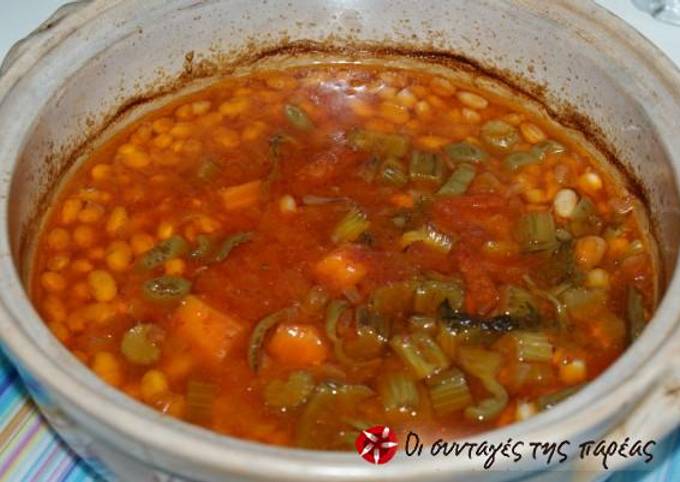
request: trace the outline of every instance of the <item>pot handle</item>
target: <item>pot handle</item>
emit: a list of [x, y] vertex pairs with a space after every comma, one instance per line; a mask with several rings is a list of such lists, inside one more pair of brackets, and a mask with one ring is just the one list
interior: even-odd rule
[[[664, 437], [674, 430], [680, 427], [680, 348], [680, 332], [676, 332], [666, 345], [666, 349], [659, 353], [648, 363], [656, 367], [664, 367], [656, 382], [649, 385], [649, 392], [643, 399], [621, 423], [606, 435], [603, 439], [620, 443], [628, 437], [631, 444], [638, 439], [644, 443], [648, 441], [655, 441], [658, 447]], [[594, 479], [593, 474], [609, 475], [617, 470], [625, 469], [630, 462], [621, 457], [613, 457], [607, 460], [609, 468], [604, 472], [601, 459], [597, 457], [587, 457], [583, 459], [575, 459], [571, 465], [573, 475], [572, 482], [589, 481]]]
[[38, 39], [69, 15], [80, 9], [93, 0], [77, 0], [72, 2], [65, 4], [60, 7], [46, 20], [38, 27], [27, 36], [17, 42], [11, 47], [0, 65], [0, 76], [4, 75], [16, 61], [26, 50], [31, 41]]

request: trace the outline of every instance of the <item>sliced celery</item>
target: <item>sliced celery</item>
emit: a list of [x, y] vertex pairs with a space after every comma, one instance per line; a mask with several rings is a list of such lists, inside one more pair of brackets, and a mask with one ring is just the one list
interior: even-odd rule
[[[543, 282], [541, 284], [549, 286], [558, 285], [565, 282], [572, 281], [577, 271], [574, 256], [573, 243], [569, 241], [558, 242], [557, 248], [552, 253], [545, 252], [541, 260], [541, 268], [537, 270], [536, 277]], [[559, 230], [556, 230], [556, 237], [559, 241]]]
[[512, 285], [508, 285], [503, 288], [500, 306], [500, 311], [516, 319], [532, 322], [538, 321], [539, 315], [535, 300], [533, 295], [525, 289]]
[[421, 332], [425, 333], [429, 335], [434, 335], [437, 331], [437, 318], [430, 316], [414, 315], [409, 318], [408, 323], [410, 332]]
[[564, 244], [566, 244], [573, 239], [573, 237], [570, 232], [565, 229], [561, 228], [557, 228], [556, 231], [556, 236], [558, 240], [559, 241]]
[[584, 219], [595, 214], [596, 210], [594, 205], [589, 198], [584, 196], [579, 201], [574, 209], [571, 214], [571, 219]]
[[399, 229], [404, 229], [406, 226], [408, 222], [408, 215], [403, 214], [399, 214], [391, 218], [393, 225]]
[[363, 129], [355, 129], [348, 134], [348, 138], [350, 145], [356, 149], [367, 151], [384, 158], [401, 158], [405, 156], [409, 148], [409, 141], [407, 137], [397, 134], [389, 134]]
[[193, 250], [189, 253], [189, 257], [196, 260], [204, 260], [213, 252], [214, 248], [214, 240], [210, 236], [204, 235], [198, 235], [196, 238], [196, 245]]
[[402, 187], [408, 183], [408, 176], [401, 162], [394, 159], [389, 159], [381, 165], [380, 172], [380, 180], [385, 184], [397, 187]]
[[187, 383], [186, 398], [186, 416], [188, 420], [192, 422], [205, 424], [209, 422], [212, 417], [214, 404], [217, 393], [217, 386], [213, 383], [191, 380]]
[[372, 293], [371, 297], [370, 306], [377, 312], [385, 316], [396, 316], [410, 311], [412, 307], [412, 302], [416, 283], [408, 281], [402, 282], [394, 282], [378, 288]]
[[308, 398], [314, 389], [315, 384], [312, 375], [304, 371], [297, 371], [290, 374], [286, 380], [272, 380], [265, 386], [264, 393], [264, 401], [268, 406], [280, 409], [291, 409], [302, 405]]
[[161, 328], [153, 324], [138, 324], [127, 331], [123, 336], [120, 349], [124, 357], [131, 363], [139, 365], [149, 365], [158, 361], [161, 354], [160, 343], [163, 337], [163, 332]]
[[246, 232], [242, 232], [230, 236], [223, 240], [214, 255], [213, 261], [218, 263], [224, 261], [229, 255], [234, 248], [251, 240], [252, 238], [252, 233]]
[[191, 292], [192, 283], [188, 280], [179, 276], [162, 276], [146, 281], [142, 286], [142, 293], [147, 301], [162, 303], [179, 301]]
[[215, 177], [220, 171], [220, 167], [212, 160], [204, 160], [199, 166], [196, 173], [197, 178], [205, 182], [212, 181]]
[[345, 352], [342, 340], [338, 337], [337, 330], [337, 324], [344, 312], [349, 308], [349, 304], [344, 301], [338, 300], [333, 300], [328, 305], [326, 312], [326, 321], [325, 323], [326, 335], [333, 345], [335, 357], [341, 363], [347, 365], [354, 365], [358, 364], [348, 356]]
[[381, 398], [384, 408], [389, 411], [397, 411], [406, 410], [410, 411], [418, 409], [419, 403], [419, 394], [417, 384], [411, 377], [404, 373], [400, 372], [395, 372], [382, 376], [378, 384], [378, 392]]
[[560, 143], [556, 141], [552, 140], [545, 140], [538, 143], [532, 147], [531, 152], [542, 160], [546, 155], [557, 154], [562, 153], [566, 151], [566, 147]]
[[569, 228], [573, 236], [578, 237], [593, 234], [598, 234], [602, 231], [603, 222], [597, 213], [595, 206], [589, 198], [582, 196], [571, 214], [571, 220], [569, 224]]
[[435, 376], [428, 382], [430, 399], [435, 413], [440, 416], [447, 415], [456, 411], [464, 409], [474, 403], [464, 375], [460, 370], [453, 368]]
[[248, 345], [247, 356], [248, 365], [254, 372], [258, 373], [261, 363], [261, 354], [266, 335], [271, 329], [282, 321], [288, 318], [293, 313], [293, 308], [288, 308], [275, 312], [261, 319], [256, 325], [250, 337]]
[[476, 405], [465, 408], [465, 416], [469, 419], [481, 422], [489, 421], [499, 415], [508, 403], [508, 395], [505, 389], [496, 379], [496, 375], [502, 363], [502, 356], [498, 353], [476, 347], [463, 346], [458, 349], [458, 359], [460, 364], [464, 371], [480, 380], [486, 389], [492, 396], [479, 402]]
[[550, 394], [539, 397], [536, 401], [538, 407], [542, 410], [548, 409], [574, 395], [582, 388], [583, 388], [583, 384], [579, 384], [571, 387], [556, 391]]
[[353, 304], [358, 304], [361, 300], [361, 294], [356, 286], [350, 286], [342, 290], [342, 293], [348, 301], [349, 301]]
[[339, 300], [333, 300], [328, 305], [326, 313], [326, 334], [333, 344], [336, 344], [339, 340], [337, 333], [337, 323], [344, 312], [349, 308], [349, 304], [347, 302]]
[[524, 387], [544, 387], [557, 383], [555, 372], [552, 364], [546, 363], [534, 363], [518, 362], [510, 373], [507, 383], [515, 389], [520, 389]]
[[354, 411], [365, 400], [375, 395], [370, 388], [363, 385], [354, 385], [326, 382], [318, 385], [305, 406], [296, 426], [296, 445], [303, 448], [323, 449], [346, 448], [346, 444], [342, 437], [347, 424], [344, 420], [343, 414]]
[[344, 197], [329, 197], [310, 195], [306, 195], [302, 197], [302, 203], [306, 206], [321, 206], [331, 204], [338, 204], [349, 203], [352, 201], [348, 198]]
[[319, 448], [320, 442], [319, 424], [328, 417], [328, 413], [335, 398], [335, 390], [333, 386], [326, 384], [320, 384], [315, 390], [307, 404], [305, 405], [304, 410], [297, 423], [296, 430], [296, 443], [299, 447], [306, 448]]
[[464, 194], [467, 190], [472, 182], [476, 174], [476, 170], [472, 165], [464, 163], [459, 165], [453, 172], [446, 182], [437, 192], [438, 195], [443, 196], [458, 196]]
[[433, 183], [437, 185], [441, 183], [443, 176], [443, 165], [440, 159], [436, 154], [422, 151], [413, 151], [409, 166], [409, 172], [411, 181], [418, 182], [426, 182]]
[[389, 338], [391, 330], [391, 321], [367, 305], [356, 306], [354, 317], [356, 329], [356, 336], [350, 336], [343, 340], [344, 352], [348, 356], [351, 361], [350, 365], [357, 366], [377, 362]]
[[388, 319], [380, 313], [371, 307], [364, 305], [356, 307], [355, 314], [358, 335], [361, 337], [363, 333], [371, 333], [376, 337], [383, 341], [387, 341], [390, 335], [391, 327]]
[[543, 295], [547, 300], [553, 304], [558, 323], [560, 328], [564, 331], [568, 329], [569, 323], [568, 314], [567, 309], [565, 304], [560, 301], [557, 297], [548, 292], [544, 292]]
[[602, 290], [579, 287], [575, 287], [566, 290], [561, 294], [561, 298], [569, 313], [585, 313], [597, 311], [598, 308], [604, 306], [607, 296]]
[[499, 193], [504, 192], [504, 188], [502, 183], [495, 175], [488, 171], [482, 173], [475, 178], [475, 190], [479, 193]]
[[161, 242], [143, 255], [138, 263], [140, 267], [146, 270], [151, 270], [162, 265], [167, 261], [174, 258], [180, 257], [187, 253], [189, 247], [186, 241], [180, 235], [175, 235]]
[[644, 300], [642, 295], [635, 287], [631, 286], [628, 288], [626, 312], [631, 342], [639, 337], [646, 325], [646, 322], [644, 310]]
[[416, 242], [422, 242], [427, 246], [435, 250], [445, 254], [451, 250], [454, 242], [452, 238], [445, 234], [438, 231], [432, 226], [428, 224], [417, 230], [409, 231], [403, 234], [400, 241], [400, 244], [403, 249]]
[[464, 141], [456, 143], [449, 144], [443, 148], [450, 159], [455, 162], [476, 163], [483, 162], [488, 158], [488, 154], [483, 150], [473, 144]]
[[498, 151], [506, 152], [511, 150], [520, 139], [519, 133], [516, 128], [504, 121], [500, 120], [491, 120], [482, 125], [480, 132], [480, 137], [483, 142], [494, 149]]
[[378, 169], [380, 165], [380, 160], [377, 156], [373, 156], [363, 163], [359, 168], [357, 175], [366, 182], [369, 183], [373, 182], [377, 174]]
[[553, 355], [553, 345], [550, 341], [545, 333], [535, 332], [518, 331], [510, 334], [515, 342], [517, 359], [521, 362], [550, 362]]
[[[375, 422], [368, 421], [364, 419], [349, 417], [343, 417], [342, 421], [349, 426], [359, 432], [376, 425]], [[352, 446], [353, 444], [355, 439], [352, 439]]]
[[[523, 278], [527, 284], [532, 293], [552, 303], [554, 307], [557, 320], [561, 329], [566, 330], [569, 324], [567, 309], [566, 305], [558, 298], [556, 294], [551, 291], [540, 289], [527, 274]], [[559, 256], [559, 249], [555, 256]]]
[[464, 342], [465, 335], [454, 327], [449, 325], [446, 321], [438, 323], [436, 338], [436, 341], [442, 350], [449, 358], [454, 359], [458, 347], [463, 340]]
[[196, 239], [196, 246], [189, 254], [189, 258], [209, 264], [224, 261], [229, 255], [234, 248], [252, 239], [252, 233], [244, 232], [231, 235], [218, 242], [213, 236], [199, 235]]
[[390, 345], [403, 362], [409, 367], [417, 379], [422, 379], [432, 374], [449, 366], [449, 360], [438, 345], [427, 335], [423, 333], [417, 333], [410, 335], [395, 335], [390, 341]]
[[419, 314], [432, 315], [437, 315], [443, 302], [447, 302], [450, 309], [457, 311], [462, 307], [464, 301], [465, 293], [463, 284], [458, 280], [450, 280], [446, 281], [434, 280], [425, 280], [418, 283], [415, 291], [414, 300], [414, 311]]
[[521, 217], [517, 225], [516, 230], [517, 236], [524, 251], [529, 252], [553, 250], [559, 246], [555, 234], [555, 225], [553, 217], [551, 213], [547, 211], [541, 212], [530, 212]]
[[370, 222], [368, 219], [366, 214], [358, 208], [354, 207], [341, 219], [334, 229], [331, 238], [334, 243], [338, 244], [356, 241], [370, 226]]
[[284, 113], [289, 122], [296, 128], [300, 130], [307, 131], [311, 130], [314, 126], [312, 121], [304, 110], [297, 106], [292, 104], [286, 104], [284, 107]]
[[504, 166], [511, 171], [517, 171], [523, 167], [541, 162], [541, 158], [531, 151], [517, 151], [519, 152], [514, 152], [505, 157], [504, 162]]

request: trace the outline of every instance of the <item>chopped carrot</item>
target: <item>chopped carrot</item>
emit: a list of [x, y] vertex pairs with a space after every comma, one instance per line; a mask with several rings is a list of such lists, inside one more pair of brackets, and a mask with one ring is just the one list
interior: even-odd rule
[[194, 354], [210, 361], [219, 362], [223, 360], [245, 329], [243, 324], [235, 318], [212, 307], [198, 297], [191, 295], [185, 298], [176, 311], [177, 333], [188, 342]]
[[394, 205], [398, 207], [407, 208], [413, 208], [415, 203], [414, 202], [413, 196], [407, 193], [398, 193], [390, 196], [390, 202]]
[[224, 206], [227, 210], [234, 210], [250, 206], [257, 203], [260, 197], [262, 181], [256, 180], [239, 185], [221, 189], [219, 194], [222, 198]]
[[314, 270], [317, 278], [319, 282], [332, 289], [340, 291], [354, 286], [367, 274], [367, 269], [365, 265], [352, 258], [351, 253], [347, 248], [339, 248], [328, 255], [316, 264]]
[[324, 361], [328, 356], [328, 350], [318, 330], [315, 325], [295, 324], [280, 324], [271, 337], [268, 343], [267, 348], [268, 353], [279, 362], [289, 365], [299, 367], [318, 364]]

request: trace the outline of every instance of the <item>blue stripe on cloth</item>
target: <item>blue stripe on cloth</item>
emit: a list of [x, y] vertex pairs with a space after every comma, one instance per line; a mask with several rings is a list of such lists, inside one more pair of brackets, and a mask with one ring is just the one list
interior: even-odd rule
[[[15, 424], [13, 432], [7, 437], [0, 441], [0, 482], [95, 482], [99, 480], [93, 475], [92, 471], [69, 450], [62, 441], [49, 427], [34, 407], [16, 371], [0, 351], [0, 433], [14, 420]], [[6, 467], [7, 472], [3, 472], [2, 467]]]
[[[84, 463], [71, 452], [46, 424], [38, 414], [27, 394], [16, 372], [5, 357], [0, 352], [0, 432], [15, 417], [26, 404], [31, 405], [29, 416], [22, 423], [15, 427], [15, 434], [6, 440], [0, 440], [0, 466], [10, 465], [8, 474], [0, 474], [0, 482], [101, 482]], [[608, 478], [606, 482], [671, 482], [680, 481], [680, 429], [678, 429], [661, 444], [655, 454], [661, 458], [651, 471], [642, 464], [635, 465], [628, 470], [613, 474]], [[21, 462], [12, 466], [8, 457]], [[17, 451], [17, 442], [23, 442], [23, 448]], [[32, 431], [28, 430], [34, 424], [39, 425]], [[17, 436], [24, 436], [22, 440], [16, 440]], [[8, 446], [11, 450], [2, 450]]]

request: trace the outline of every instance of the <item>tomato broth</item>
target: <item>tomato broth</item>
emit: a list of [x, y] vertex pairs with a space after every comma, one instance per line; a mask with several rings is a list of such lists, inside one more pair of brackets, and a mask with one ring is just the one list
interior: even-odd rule
[[258, 71], [228, 78], [146, 114], [98, 147], [58, 192], [37, 241], [31, 291], [33, 301], [55, 336], [103, 380], [161, 412], [225, 434], [271, 444], [319, 449], [350, 449], [360, 429], [385, 424], [402, 434], [412, 429], [424, 438], [464, 436], [526, 419], [566, 398], [606, 369], [642, 330], [655, 307], [651, 238], [634, 212], [637, 199], [568, 138], [540, 118], [443, 75], [385, 65], [325, 64]]

